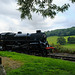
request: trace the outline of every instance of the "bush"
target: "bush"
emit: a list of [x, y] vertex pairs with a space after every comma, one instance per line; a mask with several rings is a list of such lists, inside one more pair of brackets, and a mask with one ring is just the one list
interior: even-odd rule
[[57, 44], [56, 46], [55, 44], [56, 51], [54, 52], [61, 53], [69, 53], [74, 54], [75, 52], [75, 50], [66, 48], [59, 44]]
[[61, 44], [62, 45], [66, 44], [66, 39], [64, 37], [61, 37], [57, 38], [57, 43]]
[[68, 37], [68, 43], [75, 44], [75, 37]]

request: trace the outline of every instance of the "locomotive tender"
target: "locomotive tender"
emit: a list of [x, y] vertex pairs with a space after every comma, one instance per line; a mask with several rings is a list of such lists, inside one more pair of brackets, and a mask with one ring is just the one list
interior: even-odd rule
[[23, 32], [13, 33], [9, 33], [11, 32], [5, 33], [1, 33], [0, 35], [0, 39], [1, 41], [0, 42], [2, 46], [2, 50], [7, 51], [9, 50], [10, 52], [10, 50], [13, 51], [25, 53], [29, 54], [33, 54], [36, 55], [36, 54], [44, 56], [48, 55], [48, 53], [52, 51], [53, 48], [54, 50], [54, 47], [50, 47], [50, 46], [46, 40], [47, 36], [46, 38], [46, 34], [41, 32], [41, 30], [37, 30], [36, 33], [28, 34], [30, 33], [24, 34], [21, 33]]

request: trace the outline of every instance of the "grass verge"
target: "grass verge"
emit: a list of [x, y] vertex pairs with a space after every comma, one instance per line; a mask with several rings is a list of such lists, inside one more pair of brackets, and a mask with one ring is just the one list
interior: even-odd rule
[[0, 56], [5, 57], [7, 57], [15, 61], [18, 61], [23, 63], [24, 64], [19, 67], [15, 69], [14, 69], [9, 70], [11, 71], [7, 70], [7, 75], [75, 75], [75, 62], [65, 61], [60, 59], [56, 59], [43, 57], [32, 56], [30, 55], [22, 54], [14, 52], [9, 52], [5, 51], [7, 52], [0, 51]]

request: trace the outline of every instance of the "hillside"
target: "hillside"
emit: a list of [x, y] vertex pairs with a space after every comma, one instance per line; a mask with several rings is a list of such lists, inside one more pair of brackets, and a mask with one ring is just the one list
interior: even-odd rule
[[48, 37], [51, 36], [68, 36], [75, 35], [75, 27], [71, 27], [73, 28], [61, 29], [60, 29], [49, 31], [45, 32]]
[[[42, 57], [34, 56], [23, 54], [18, 53], [14, 52], [6, 52], [8, 51], [4, 52], [0, 51], [0, 55], [3, 59], [3, 57], [7, 59], [5, 61], [9, 60], [9, 62], [12, 61], [12, 63], [8, 63], [8, 61], [6, 65], [6, 61], [4, 65], [4, 66], [6, 70], [7, 74], [8, 75], [75, 75], [75, 62], [67, 61], [59, 59], [55, 59], [46, 57]], [[20, 64], [21, 65], [17, 67], [17, 66], [14, 68], [10, 67], [13, 66], [14, 67], [16, 63], [16, 65]]]
[[[47, 40], [50, 45], [55, 45], [56, 46], [57, 44], [57, 48], [61, 48], [59, 50], [63, 49], [62, 50], [63, 52], [74, 53], [75, 53], [75, 44], [70, 44], [68, 43], [64, 44], [66, 45], [60, 45], [62, 46], [58, 45], [57, 40], [57, 38], [60, 36], [49, 36], [51, 37], [47, 37]], [[69, 36], [64, 36], [64, 37], [66, 40], [67, 43], [67, 41], [67, 39]], [[75, 36], [70, 36], [71, 37], [75, 37]]]
[[[59, 36], [49, 36], [51, 37], [47, 37], [47, 40], [49, 44], [53, 44], [51, 43], [57, 44], [57, 38], [61, 37]], [[67, 41], [68, 37], [75, 37], [75, 35], [72, 36], [63, 36], [66, 40], [67, 43], [68, 41], [68, 39]]]

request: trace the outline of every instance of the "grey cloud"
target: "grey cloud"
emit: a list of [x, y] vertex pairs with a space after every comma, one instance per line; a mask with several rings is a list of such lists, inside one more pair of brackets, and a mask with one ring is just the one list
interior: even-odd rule
[[7, 4], [11, 3], [13, 1], [11, 0], [0, 0], [0, 3]]
[[[17, 9], [16, 11], [17, 7], [17, 3], [15, 2], [18, 0], [0, 0], [0, 22], [3, 22], [1, 23], [5, 25], [3, 27], [0, 25], [2, 28], [2, 30], [0, 27], [0, 32], [3, 31], [11, 31], [15, 32], [19, 31], [26, 32], [34, 32], [38, 29], [41, 29], [43, 31], [56, 29], [68, 27], [75, 26], [75, 14], [74, 16], [73, 14], [74, 14], [75, 11], [74, 10], [74, 8], [73, 10], [71, 9], [68, 11], [64, 13], [63, 12], [61, 16], [64, 16], [65, 14], [65, 20], [64, 18], [60, 18], [60, 12], [58, 15], [59, 19], [56, 18], [58, 17], [54, 18], [57, 19], [55, 22], [53, 18], [52, 23], [52, 25], [50, 21], [45, 22], [45, 20], [48, 18], [44, 18], [39, 14], [34, 13], [34, 15], [32, 12], [33, 18], [32, 16], [32, 20], [25, 19], [23, 20], [20, 19], [20, 13]], [[15, 21], [19, 22], [18, 23], [17, 25]], [[73, 16], [71, 18], [69, 17], [72, 15], [73, 15]], [[69, 13], [73, 13], [70, 15], [69, 14]], [[74, 7], [70, 7], [72, 8]], [[74, 12], [70, 12], [72, 11]], [[74, 20], [73, 18], [74, 17]]]
[[[1, 0], [0, 3], [0, 15], [2, 15], [14, 17], [18, 17], [18, 15], [20, 15], [19, 11], [17, 9], [19, 8], [15, 7], [18, 5], [16, 5], [16, 1], [14, 0]], [[15, 5], [14, 6], [14, 4], [15, 4]]]
[[[23, 23], [22, 24], [26, 24], [26, 26], [29, 25], [31, 27], [33, 27], [33, 29], [43, 29], [45, 25], [46, 27], [47, 23], [44, 22], [45, 19], [40, 15], [39, 15], [35, 13], [34, 12], [32, 20], [28, 20], [28, 19], [22, 21]], [[23, 25], [23, 26], [24, 26], [25, 25]]]

